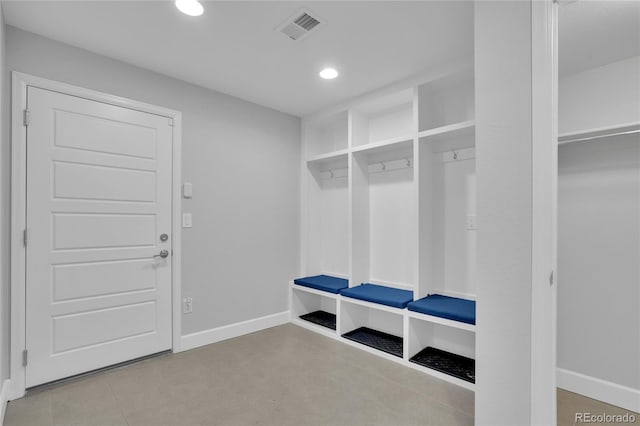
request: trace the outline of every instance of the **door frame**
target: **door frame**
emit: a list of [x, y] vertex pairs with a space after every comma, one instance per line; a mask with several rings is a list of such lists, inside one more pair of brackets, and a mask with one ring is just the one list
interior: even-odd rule
[[182, 116], [181, 112], [113, 95], [13, 71], [12, 75], [11, 164], [11, 219], [10, 248], [11, 264], [10, 369], [9, 401], [26, 395], [26, 368], [23, 364], [23, 351], [26, 345], [26, 250], [23, 244], [23, 231], [26, 226], [26, 159], [26, 140], [27, 134], [23, 116], [27, 103], [27, 87], [30, 86], [165, 117], [173, 123], [172, 164], [172, 222], [171, 231], [173, 235], [172, 248], [172, 322], [172, 352], [180, 352], [182, 314], [181, 309], [181, 180], [182, 176], [181, 165], [182, 144], [181, 137], [181, 128]]

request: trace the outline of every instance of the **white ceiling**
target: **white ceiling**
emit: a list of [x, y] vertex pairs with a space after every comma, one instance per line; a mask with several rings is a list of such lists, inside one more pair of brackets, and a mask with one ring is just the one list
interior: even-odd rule
[[[203, 16], [195, 18], [182, 15], [170, 1], [4, 1], [5, 23], [69, 44], [296, 115], [304, 115], [418, 73], [428, 68], [470, 56], [473, 50], [473, 6], [470, 2], [440, 1], [379, 2], [219, 1], [204, 1], [205, 11]], [[327, 24], [302, 41], [293, 41], [273, 30], [303, 6], [326, 20]], [[317, 74], [326, 65], [334, 65], [342, 73], [337, 80], [322, 81]]]
[[[6, 23], [50, 38], [295, 115], [305, 115], [440, 65], [473, 56], [473, 4], [467, 1], [205, 1], [205, 15], [195, 18], [182, 15], [173, 5], [173, 1], [23, 1], [2, 1]], [[640, 54], [640, 1], [581, 1], [560, 5], [559, 53], [561, 74], [570, 73]], [[328, 22], [303, 41], [293, 41], [273, 30], [283, 21], [304, 6]], [[335, 66], [342, 73], [338, 79], [327, 82], [318, 78], [318, 70], [327, 65]]]

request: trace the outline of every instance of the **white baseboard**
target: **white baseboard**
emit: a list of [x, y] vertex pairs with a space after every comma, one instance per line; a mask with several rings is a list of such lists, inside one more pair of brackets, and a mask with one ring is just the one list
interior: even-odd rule
[[640, 412], [640, 390], [624, 386], [564, 369], [557, 368], [557, 386], [560, 388], [629, 410], [636, 412]]
[[9, 397], [10, 379], [6, 379], [2, 384], [0, 391], [0, 425], [4, 424], [4, 418], [6, 410], [7, 402], [9, 401]]
[[289, 311], [285, 311], [279, 313], [241, 322], [182, 336], [181, 341], [180, 351], [188, 350], [213, 343], [247, 334], [265, 329], [284, 324], [289, 322]]

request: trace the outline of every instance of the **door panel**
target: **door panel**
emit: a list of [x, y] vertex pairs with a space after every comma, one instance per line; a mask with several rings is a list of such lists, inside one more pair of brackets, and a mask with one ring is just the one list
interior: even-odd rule
[[[154, 172], [143, 170], [132, 170], [124, 168], [109, 167], [92, 165], [83, 165], [71, 163], [54, 162], [54, 198], [67, 198], [91, 200], [128, 201], [149, 202], [154, 202], [156, 177]], [[109, 182], [109, 185], [103, 185], [103, 182]], [[78, 176], [84, 177], [79, 181]]]
[[157, 277], [155, 265], [150, 265], [147, 259], [135, 259], [133, 260], [109, 261], [85, 263], [79, 263], [67, 265], [53, 265], [53, 301], [57, 302], [99, 296], [151, 289], [155, 287]]
[[[152, 159], [156, 159], [156, 129], [135, 123], [118, 121], [118, 119], [87, 115], [76, 111], [64, 111], [54, 110], [56, 124], [54, 142], [56, 146], [128, 156]], [[86, 139], [85, 135], [90, 133], [94, 136]]]
[[168, 118], [32, 87], [28, 87], [27, 101], [31, 120], [27, 132], [27, 227], [30, 239], [27, 247], [26, 326], [26, 346], [29, 352], [29, 362], [26, 369], [27, 388], [59, 379], [171, 348], [171, 258], [153, 257], [162, 250], [171, 251], [171, 238], [164, 243], [159, 238], [162, 233], [171, 234], [171, 180], [172, 130]]
[[145, 246], [154, 246], [156, 238], [156, 217], [152, 214], [136, 215], [107, 213], [109, 214], [53, 213], [53, 236], [52, 240], [54, 249], [90, 249], [112, 247]]
[[53, 340], [54, 344], [53, 353], [56, 354], [71, 350], [98, 344], [107, 344], [113, 341], [132, 337], [142, 334], [155, 332], [155, 315], [156, 307], [154, 301], [149, 301], [138, 304], [123, 306], [117, 306], [110, 308], [93, 310], [89, 312], [67, 314], [53, 317]]

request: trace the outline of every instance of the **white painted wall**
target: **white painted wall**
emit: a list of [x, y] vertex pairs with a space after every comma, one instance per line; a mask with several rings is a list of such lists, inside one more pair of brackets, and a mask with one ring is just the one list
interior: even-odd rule
[[435, 290], [445, 291], [453, 296], [464, 297], [475, 297], [476, 289], [476, 231], [467, 229], [466, 222], [468, 215], [476, 215], [476, 185], [475, 158], [441, 162], [436, 167], [435, 203], [434, 256]]
[[373, 172], [369, 174], [369, 187], [370, 265], [370, 281], [376, 283], [389, 283], [413, 288], [416, 284], [415, 273], [416, 252], [413, 244], [416, 232], [415, 212], [415, 190], [412, 168], [403, 168], [395, 170], [380, 172]]
[[559, 79], [559, 134], [608, 126], [636, 121], [640, 121], [640, 55], [600, 67], [574, 74], [566, 75]]
[[[475, 421], [477, 425], [526, 424], [525, 419], [530, 418], [531, 298], [531, 138], [531, 59], [530, 52], [521, 47], [530, 43], [530, 5], [525, 2], [478, 2], [475, 6], [476, 139], [478, 192], [477, 271], [477, 304]], [[514, 36], [506, 43], [507, 34]]]
[[[561, 145], [559, 149], [559, 200], [558, 223], [559, 228], [558, 277], [558, 368], [637, 390], [636, 401], [640, 392], [640, 309], [640, 188], [640, 134]], [[561, 78], [559, 85], [560, 126], [565, 132], [614, 125], [640, 120], [640, 57], [635, 57]], [[604, 393], [612, 397], [618, 394], [610, 389]], [[589, 388], [570, 390], [588, 393]], [[591, 380], [600, 389], [598, 380]], [[608, 400], [621, 406], [620, 401]]]
[[477, 425], [503, 425], [554, 424], [556, 420], [555, 399], [555, 313], [552, 309], [554, 290], [549, 284], [549, 276], [553, 266], [554, 161], [555, 157], [552, 48], [553, 4], [549, 1], [475, 2], [475, 72], [477, 203], [478, 226], [477, 237], [477, 309], [475, 421]]
[[314, 275], [322, 273], [347, 277], [349, 273], [348, 266], [348, 241], [349, 237], [348, 222], [348, 184], [345, 170], [342, 168], [334, 172], [334, 177], [330, 178], [330, 172], [321, 172], [309, 173], [308, 180], [308, 221], [309, 225], [306, 231], [308, 236], [307, 253], [307, 270], [302, 273], [306, 275]]
[[[300, 122], [298, 118], [63, 44], [7, 26], [7, 69], [19, 71], [182, 111], [183, 115], [183, 180], [193, 182], [194, 198], [183, 202], [183, 211], [193, 213], [193, 228], [183, 230], [183, 259], [182, 296], [193, 296], [193, 313], [183, 317], [183, 335], [261, 317], [287, 310], [287, 282], [299, 273], [299, 202]], [[3, 183], [3, 211], [7, 210], [8, 186]], [[8, 169], [9, 158], [3, 154], [1, 167]], [[2, 144], [3, 153], [8, 152], [8, 140]], [[3, 108], [9, 100], [3, 96]]]

